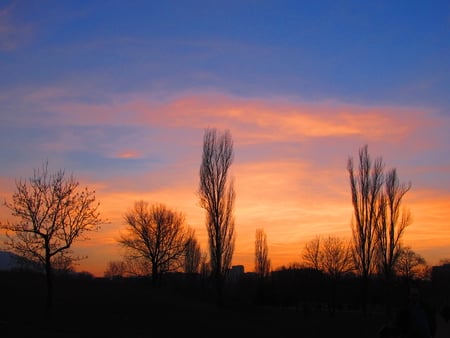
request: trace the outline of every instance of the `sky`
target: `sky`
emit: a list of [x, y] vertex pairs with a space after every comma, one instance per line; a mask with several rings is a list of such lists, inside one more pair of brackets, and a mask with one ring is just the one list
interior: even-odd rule
[[[351, 237], [352, 208], [347, 163], [349, 158], [357, 159], [359, 149], [367, 144], [371, 158], [381, 157], [387, 169], [396, 168], [401, 182], [411, 182], [411, 190], [406, 194], [402, 205], [411, 211], [412, 221], [402, 241], [425, 258], [430, 266], [450, 256], [450, 6], [448, 1], [121, 1], [0, 1], [0, 198], [11, 202], [16, 180], [29, 178], [47, 160], [51, 172], [61, 169], [73, 174], [82, 186], [94, 190], [105, 222], [100, 231], [72, 247], [77, 255], [86, 256], [75, 268], [101, 277], [109, 262], [121, 260], [124, 253], [116, 240], [126, 229], [124, 214], [139, 200], [163, 204], [186, 215], [186, 224], [194, 229], [203, 251], [207, 251], [205, 216], [197, 195], [204, 131], [208, 128], [231, 131], [235, 158], [230, 170], [236, 190], [235, 217], [236, 245], [232, 265], [244, 265], [246, 271], [254, 271], [255, 229], [263, 229], [267, 236], [268, 251], [273, 269], [300, 261], [304, 244], [317, 236]], [[11, 220], [11, 213], [1, 205], [0, 222]]]

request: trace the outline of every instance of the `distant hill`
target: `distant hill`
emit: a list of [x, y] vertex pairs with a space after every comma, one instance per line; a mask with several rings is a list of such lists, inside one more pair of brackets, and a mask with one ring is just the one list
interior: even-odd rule
[[25, 260], [23, 259], [19, 256], [11, 252], [5, 251], [0, 251], [0, 271], [21, 270], [25, 269], [23, 268], [29, 269], [33, 269], [33, 267], [36, 267], [36, 264], [30, 261]]
[[[22, 271], [43, 272], [43, 268], [38, 264], [29, 260], [21, 258], [21, 257], [11, 252], [5, 251], [0, 251], [0, 271], [11, 271], [13, 270], [18, 271]], [[74, 276], [87, 277], [93, 277], [89, 273], [85, 272], [77, 272], [70, 270], [59, 270], [57, 269], [53, 271], [56, 273], [66, 274], [68, 273]]]
[[16, 261], [17, 255], [10, 252], [4, 251], [0, 251], [0, 271], [11, 270], [18, 267], [17, 260]]

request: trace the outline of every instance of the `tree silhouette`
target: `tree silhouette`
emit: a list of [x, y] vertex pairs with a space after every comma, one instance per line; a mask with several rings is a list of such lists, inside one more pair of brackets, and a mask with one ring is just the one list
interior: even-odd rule
[[107, 267], [104, 273], [104, 277], [110, 279], [116, 278], [119, 277], [124, 277], [125, 274], [127, 270], [125, 261], [109, 261], [107, 265]]
[[223, 305], [223, 288], [226, 275], [231, 266], [232, 258], [234, 252], [235, 242], [235, 228], [233, 211], [235, 198], [235, 193], [232, 179], [229, 178], [229, 170], [234, 158], [233, 145], [231, 134], [228, 130], [220, 134], [214, 129], [207, 128], [205, 132], [203, 142], [203, 149], [202, 160], [200, 168], [200, 184], [199, 188], [200, 206], [206, 210], [206, 225], [209, 241], [209, 249], [211, 268], [217, 294], [217, 299], [219, 307]]
[[127, 212], [124, 217], [127, 224], [127, 233], [122, 235], [118, 241], [128, 252], [127, 259], [131, 261], [136, 261], [140, 266], [149, 267], [152, 278], [153, 285], [157, 285], [162, 274], [166, 272], [179, 269], [183, 263], [182, 258], [185, 252], [186, 240], [188, 235], [187, 231], [184, 227], [184, 214], [172, 210], [163, 204], [156, 204], [150, 205], [146, 202], [141, 200], [134, 203], [134, 208]]
[[256, 229], [255, 240], [255, 273], [262, 279], [263, 279], [269, 276], [271, 263], [268, 254], [267, 236], [263, 229]]
[[385, 175], [384, 184], [384, 189], [380, 195], [379, 208], [379, 218], [376, 229], [377, 231], [377, 263], [379, 271], [384, 277], [386, 290], [386, 314], [388, 318], [391, 316], [391, 291], [396, 265], [401, 252], [401, 239], [406, 229], [411, 223], [411, 216], [410, 212], [402, 207], [402, 200], [405, 195], [411, 188], [411, 183], [400, 185], [396, 169], [392, 169]]
[[269, 258], [268, 251], [267, 238], [266, 234], [262, 228], [258, 228], [260, 229], [256, 229], [255, 236], [255, 272], [258, 277], [258, 286], [257, 301], [262, 305], [265, 301], [265, 297], [264, 286], [266, 281], [270, 274], [271, 263]]
[[88, 231], [98, 231], [103, 222], [98, 211], [99, 203], [96, 203], [95, 191], [91, 191], [86, 188], [80, 191], [79, 184], [72, 175], [66, 177], [64, 169], [52, 174], [48, 172], [48, 164], [46, 161], [40, 170], [34, 170], [34, 176], [26, 180], [16, 180], [16, 190], [12, 197], [12, 202], [5, 202], [5, 206], [11, 210], [12, 215], [16, 217], [16, 221], [5, 223], [1, 227], [7, 231], [7, 246], [19, 255], [41, 265], [45, 270], [47, 291], [46, 302], [47, 315], [51, 315], [53, 304], [53, 271], [55, 267], [70, 267], [73, 261], [81, 258], [74, 256], [70, 249], [74, 241], [89, 239], [86, 235]]
[[322, 243], [320, 252], [322, 271], [326, 273], [331, 279], [331, 315], [334, 315], [337, 307], [337, 292], [338, 284], [344, 275], [352, 271], [354, 267], [352, 256], [352, 249], [350, 245], [347, 241], [336, 236], [329, 235]]
[[379, 209], [379, 220], [377, 224], [377, 238], [378, 260], [379, 267], [382, 273], [388, 278], [392, 276], [396, 262], [400, 253], [401, 247], [401, 239], [405, 230], [412, 222], [410, 211], [402, 208], [402, 200], [404, 196], [411, 188], [411, 183], [400, 185], [396, 169], [392, 169], [386, 175], [384, 181], [384, 190], [380, 196]]
[[422, 267], [423, 269], [426, 265], [426, 261], [421, 255], [414, 251], [408, 246], [406, 246], [401, 249], [396, 266], [397, 273], [407, 282], [409, 282], [420, 275]]
[[318, 236], [305, 244], [302, 255], [305, 266], [324, 273], [330, 278], [331, 284], [331, 303], [330, 310], [331, 315], [335, 314], [337, 303], [337, 290], [338, 284], [344, 275], [354, 270], [354, 265], [351, 245], [345, 240], [336, 236], [330, 235], [325, 239], [323, 240]]
[[190, 230], [187, 237], [185, 249], [184, 266], [184, 272], [190, 274], [198, 273], [200, 268], [201, 260], [201, 250], [200, 245], [197, 240], [195, 236], [195, 230]]
[[375, 256], [376, 252], [376, 228], [379, 217], [379, 197], [383, 182], [383, 175], [384, 165], [381, 157], [376, 158], [373, 164], [368, 152], [368, 146], [366, 145], [359, 149], [359, 166], [357, 172], [354, 167], [353, 158], [349, 157], [347, 165], [350, 180], [351, 196], [354, 211], [352, 219], [352, 228], [354, 247], [353, 251], [354, 255], [355, 265], [361, 276], [362, 284], [362, 311], [366, 316], [367, 296], [369, 279], [374, 269]]
[[316, 270], [321, 270], [322, 268], [321, 255], [321, 250], [320, 246], [321, 242], [320, 236], [316, 236], [315, 238], [305, 243], [302, 254], [302, 258], [305, 265]]

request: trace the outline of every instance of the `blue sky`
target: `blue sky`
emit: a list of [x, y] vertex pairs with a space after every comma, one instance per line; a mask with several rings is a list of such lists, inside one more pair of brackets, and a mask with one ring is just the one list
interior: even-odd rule
[[144, 88], [157, 93], [171, 91], [218, 89], [240, 96], [282, 95], [299, 97], [305, 100], [336, 99], [353, 102], [388, 103], [427, 106], [431, 104], [445, 113], [449, 106], [449, 4], [445, 1], [381, 1], [371, 2], [349, 1], [135, 1], [128, 2], [119, 1], [20, 1], [4, 3], [2, 7], [2, 75], [0, 85], [3, 90], [24, 86], [51, 85], [60, 82], [78, 85], [83, 82], [96, 89], [97, 95], [86, 93], [86, 99], [101, 100], [102, 92], [130, 92]]
[[[236, 148], [235, 170], [238, 200], [236, 213], [238, 238], [235, 263], [246, 262], [246, 268], [251, 269], [255, 227], [265, 227], [275, 262], [297, 261], [303, 242], [317, 233], [348, 235], [351, 210], [345, 167], [348, 156], [356, 156], [359, 147], [367, 143], [374, 156], [382, 156], [388, 167], [397, 167], [401, 179], [413, 182], [409, 206], [416, 219], [410, 233], [409, 243], [431, 261], [450, 256], [449, 210], [450, 168], [450, 3], [445, 1], [18, 1], [0, 1], [0, 194], [8, 199], [14, 188], [14, 179], [29, 176], [45, 159], [56, 169], [62, 167], [74, 173], [82, 183], [96, 188], [106, 214], [113, 222], [90, 244], [79, 248], [91, 252], [86, 268], [102, 270], [107, 254], [120, 257], [113, 241], [123, 225], [121, 215], [139, 198], [162, 202], [181, 209], [195, 226], [200, 238], [205, 238], [202, 211], [195, 202], [203, 131], [208, 126], [231, 130]], [[251, 191], [260, 187], [258, 176], [267, 184], [266, 200]], [[436, 239], [448, 238], [436, 249], [430, 244]]]

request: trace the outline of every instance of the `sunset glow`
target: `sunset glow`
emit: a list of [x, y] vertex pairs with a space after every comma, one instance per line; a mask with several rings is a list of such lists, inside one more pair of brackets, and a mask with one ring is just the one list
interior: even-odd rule
[[[15, 180], [28, 177], [47, 159], [51, 170], [64, 169], [74, 175], [81, 185], [95, 190], [106, 224], [87, 241], [75, 243], [75, 253], [89, 256], [75, 268], [102, 276], [108, 262], [120, 260], [123, 254], [116, 240], [125, 227], [123, 215], [138, 200], [162, 203], [185, 214], [187, 224], [194, 228], [203, 251], [207, 251], [205, 216], [197, 195], [204, 129], [211, 127], [230, 130], [234, 142], [235, 160], [231, 168], [236, 190], [235, 218], [237, 241], [232, 265], [243, 264], [246, 271], [254, 271], [255, 230], [262, 227], [266, 234], [273, 269], [299, 261], [305, 242], [317, 236], [336, 235], [350, 239], [352, 210], [347, 165], [348, 157], [357, 158], [359, 148], [367, 143], [372, 159], [380, 155], [388, 168], [396, 168], [401, 181], [413, 183], [403, 203], [411, 211], [413, 222], [404, 235], [404, 243], [422, 255], [430, 266], [450, 256], [450, 152], [449, 49], [450, 33], [449, 6], [444, 2], [418, 5], [382, 2], [378, 6], [359, 3], [354, 14], [346, 4], [335, 17], [334, 2], [323, 2], [323, 8], [299, 8], [296, 1], [284, 3], [263, 23], [257, 20], [279, 6], [276, 2], [262, 2], [261, 8], [239, 3], [213, 5], [207, 2], [176, 2], [178, 6], [148, 3], [60, 2], [52, 3], [9, 1], [0, 6], [0, 159], [0, 198], [10, 200], [15, 188]], [[418, 35], [411, 39], [396, 21], [413, 28]], [[0, 208], [0, 222], [12, 219], [3, 204]], [[369, 56], [380, 49], [390, 55], [391, 59]], [[233, 16], [237, 28], [229, 27], [225, 17]], [[381, 21], [387, 25], [385, 32], [375, 29]], [[293, 16], [291, 26], [283, 18], [288, 12]], [[411, 13], [422, 13], [425, 18], [417, 19]], [[41, 14], [49, 9], [50, 13], [45, 20]], [[1, 233], [0, 251], [4, 249]], [[370, 36], [367, 42], [360, 34]]]

